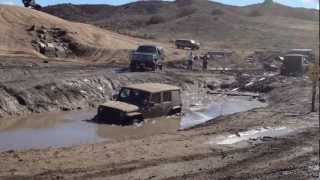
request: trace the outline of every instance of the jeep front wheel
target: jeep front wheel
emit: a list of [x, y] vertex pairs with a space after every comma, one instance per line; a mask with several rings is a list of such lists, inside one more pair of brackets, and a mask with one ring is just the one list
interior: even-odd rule
[[136, 71], [136, 67], [135, 64], [131, 64], [130, 66], [130, 70], [131, 72], [135, 72]]

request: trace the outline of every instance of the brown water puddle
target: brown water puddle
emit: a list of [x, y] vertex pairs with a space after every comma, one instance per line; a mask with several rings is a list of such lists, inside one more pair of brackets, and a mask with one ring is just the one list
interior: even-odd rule
[[29, 116], [16, 119], [4, 120], [1, 122], [7, 122], [0, 125], [0, 151], [15, 150], [38, 149], [53, 147], [61, 147], [100, 142], [124, 139], [145, 137], [150, 136], [155, 134], [175, 132], [179, 128], [180, 118], [162, 118], [147, 120], [142, 124], [123, 127], [103, 124], [97, 124], [85, 121], [92, 118], [97, 113], [94, 111], [78, 111], [80, 112], [58, 113], [49, 113]]

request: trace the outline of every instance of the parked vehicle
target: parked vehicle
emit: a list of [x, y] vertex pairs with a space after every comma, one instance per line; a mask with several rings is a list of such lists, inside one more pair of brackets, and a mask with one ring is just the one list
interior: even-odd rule
[[135, 121], [141, 121], [146, 118], [157, 117], [176, 114], [181, 112], [182, 107], [181, 96], [181, 92], [179, 87], [174, 86], [165, 84], [153, 83], [147, 83], [143, 84], [137, 84], [126, 86], [121, 88], [120, 92], [115, 101], [110, 101], [98, 107], [98, 111], [96, 117], [93, 119], [96, 121], [102, 122], [110, 124], [115, 124], [124, 125], [131, 124]]
[[165, 55], [164, 50], [162, 47], [151, 45], [142, 45], [141, 47], [140, 45], [136, 51], [132, 53], [131, 58], [130, 66], [130, 70], [134, 72], [135, 71], [139, 69], [143, 70], [148, 69], [150, 69], [154, 71], [158, 69], [162, 70], [163, 66], [163, 63], [165, 59]]
[[281, 67], [281, 75], [288, 76], [296, 76], [301, 77], [307, 71], [308, 63], [306, 56], [299, 54], [289, 54], [284, 57], [283, 63]]
[[288, 52], [286, 53], [289, 54], [297, 54], [304, 55], [307, 61], [312, 62], [312, 63], [315, 62], [315, 55], [312, 49], [292, 49]]
[[176, 47], [179, 49], [189, 48], [193, 50], [197, 50], [200, 49], [200, 43], [196, 42], [193, 40], [187, 40], [179, 39], [181, 40], [176, 40], [175, 43]]

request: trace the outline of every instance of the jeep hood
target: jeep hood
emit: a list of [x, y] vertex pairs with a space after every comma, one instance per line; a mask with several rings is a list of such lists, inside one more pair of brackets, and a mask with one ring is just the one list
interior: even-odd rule
[[134, 112], [138, 111], [139, 109], [139, 107], [134, 105], [123, 102], [117, 101], [110, 101], [102, 105], [103, 106], [109, 108], [111, 108], [119, 110], [127, 113]]

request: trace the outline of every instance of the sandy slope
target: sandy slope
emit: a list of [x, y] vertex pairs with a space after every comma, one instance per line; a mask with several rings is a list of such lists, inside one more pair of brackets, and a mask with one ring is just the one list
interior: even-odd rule
[[[89, 25], [85, 24], [69, 22], [45, 13], [34, 10], [21, 7], [0, 5], [0, 55], [23, 55], [42, 56], [37, 52], [35, 51], [31, 44], [32, 36], [28, 33], [27, 29], [33, 25], [40, 26], [44, 26], [49, 28], [54, 27], [65, 29], [78, 43], [98, 49], [111, 50], [127, 49], [134, 48], [139, 43], [138, 39], [128, 37], [121, 35]], [[99, 51], [92, 55], [102, 53]]]

